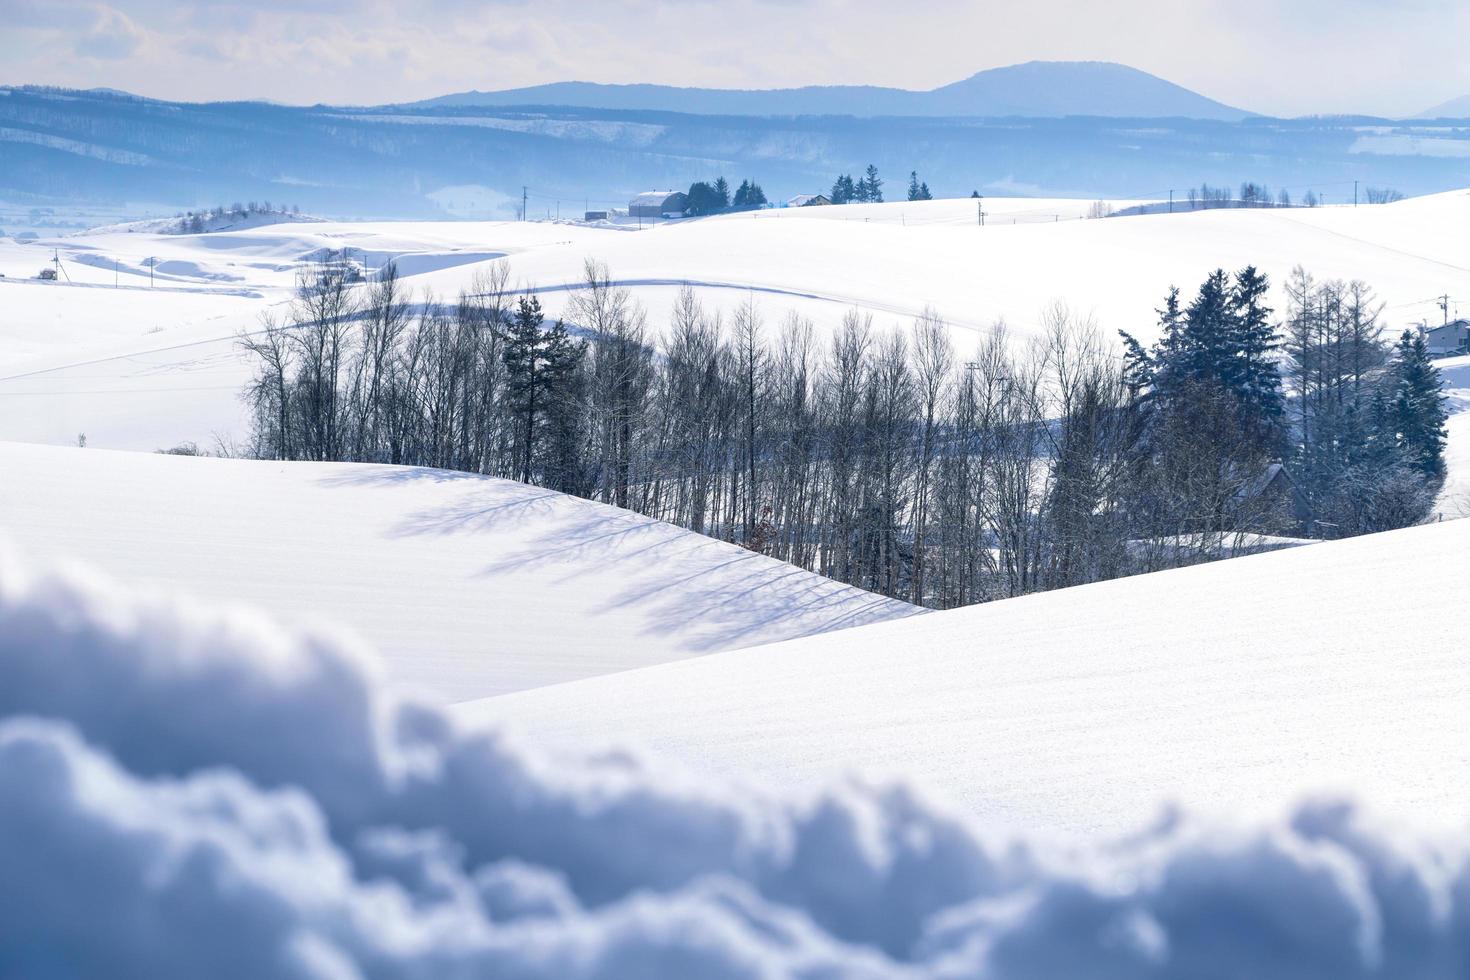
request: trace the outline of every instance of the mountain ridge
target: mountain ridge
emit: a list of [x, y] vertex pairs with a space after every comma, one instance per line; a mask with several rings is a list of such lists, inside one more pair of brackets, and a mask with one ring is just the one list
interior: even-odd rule
[[474, 90], [408, 103], [412, 107], [551, 105], [585, 108], [684, 112], [709, 115], [797, 116], [803, 115], [1032, 117], [1098, 116], [1128, 118], [1187, 118], [1236, 121], [1254, 115], [1130, 66], [1100, 61], [1034, 61], [982, 71], [953, 83], [922, 91], [869, 85], [826, 85], [763, 89], [726, 89], [670, 86], [645, 83], [618, 84], [572, 81], [487, 92]]
[[1470, 118], [1470, 93], [1447, 101], [1425, 110], [1412, 118], [1421, 119], [1451, 119]]

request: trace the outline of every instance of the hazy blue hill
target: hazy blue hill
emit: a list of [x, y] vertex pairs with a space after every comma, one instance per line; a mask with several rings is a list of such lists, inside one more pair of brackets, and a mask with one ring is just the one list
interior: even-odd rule
[[550, 105], [608, 109], [673, 111], [683, 113], [768, 116], [783, 115], [1054, 117], [1078, 115], [1123, 118], [1188, 118], [1237, 121], [1248, 114], [1147, 73], [1120, 64], [1101, 62], [1033, 62], [983, 71], [961, 81], [926, 92], [868, 86], [825, 86], [764, 90], [730, 90], [649, 85], [607, 85], [585, 82], [567, 82], [493, 92], [468, 92], [427, 100], [418, 106], [503, 106]]
[[894, 197], [915, 168], [937, 195], [997, 194], [1078, 197], [1160, 197], [1203, 182], [1232, 187], [1251, 179], [1300, 194], [1307, 186], [1337, 202], [1351, 196], [1353, 179], [1414, 194], [1470, 186], [1470, 156], [1442, 143], [1470, 140], [1462, 125], [1349, 118], [1216, 120], [1082, 116], [1021, 118], [819, 115], [765, 117], [619, 109], [455, 107], [411, 108], [288, 107], [261, 103], [177, 103], [111, 94], [0, 87], [0, 203], [13, 215], [36, 205], [157, 203], [178, 210], [265, 199], [334, 217], [509, 217], [528, 186], [532, 216], [577, 213], [583, 204], [623, 206], [633, 193], [721, 176], [759, 181], [773, 201], [830, 188], [834, 177], [876, 163]]
[[1420, 113], [1416, 118], [1425, 119], [1443, 118], [1448, 119], [1470, 119], [1470, 94], [1453, 99]]

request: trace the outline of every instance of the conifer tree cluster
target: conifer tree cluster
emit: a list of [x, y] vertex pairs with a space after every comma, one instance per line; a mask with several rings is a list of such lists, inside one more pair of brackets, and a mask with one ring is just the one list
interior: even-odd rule
[[[1209, 471], [1231, 483], [1231, 476], [1273, 472], [1292, 489], [1288, 505], [1276, 522], [1314, 536], [1342, 536], [1402, 526], [1424, 519], [1442, 482], [1445, 414], [1439, 376], [1421, 337], [1406, 332], [1394, 349], [1384, 341], [1380, 306], [1365, 283], [1316, 283], [1299, 268], [1287, 284], [1289, 307], [1282, 332], [1265, 303], [1270, 283], [1254, 267], [1245, 267], [1232, 278], [1220, 269], [1210, 275], [1187, 307], [1181, 308], [1178, 289], [1171, 289], [1159, 314], [1160, 339], [1150, 352], [1124, 332], [1125, 372], [1153, 474], [1170, 473], [1170, 452], [1199, 455], [1205, 443], [1231, 451], [1210, 461]], [[1233, 419], [1224, 432], [1208, 432], [1225, 410]], [[1235, 497], [1252, 488], [1243, 483], [1229, 491]], [[1208, 438], [1188, 440], [1190, 431]]]
[[855, 181], [850, 174], [841, 175], [835, 180], [830, 196], [832, 204], [865, 203], [882, 203], [884, 199], [882, 191], [883, 182], [875, 165], [869, 164], [863, 175]]
[[685, 213], [691, 216], [704, 216], [733, 211], [754, 210], [764, 206], [768, 203], [765, 193], [759, 184], [749, 179], [743, 180], [732, 196], [727, 180], [721, 176], [712, 182], [698, 181], [691, 185], [687, 194]]

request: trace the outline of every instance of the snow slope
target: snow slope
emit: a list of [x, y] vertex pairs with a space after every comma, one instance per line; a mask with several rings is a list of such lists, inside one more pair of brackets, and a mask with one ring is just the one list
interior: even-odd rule
[[129, 582], [181, 588], [212, 599], [245, 601], [290, 618], [316, 617], [351, 627], [381, 651], [393, 677], [447, 703], [911, 614], [917, 608], [850, 588], [771, 559], [631, 513], [516, 483], [434, 470], [346, 464], [275, 463], [0, 444], [0, 534], [40, 555], [86, 560]]
[[587, 746], [613, 733], [705, 771], [801, 786], [846, 772], [914, 779], [959, 801], [967, 810], [1017, 826], [1076, 832], [1132, 830], [1170, 801], [1198, 811], [1250, 816], [1296, 793], [1344, 790], [1418, 818], [1460, 822], [1470, 810], [1470, 647], [1465, 643], [1465, 582], [1470, 563], [1470, 520], [1449, 522], [1026, 597], [491, 699], [456, 709], [465, 720], [514, 725], [542, 743]]
[[500, 731], [466, 731], [382, 683], [365, 652], [321, 635], [290, 632], [249, 609], [219, 610], [194, 598], [143, 596], [96, 573], [58, 574], [0, 550], [0, 976], [58, 976], [338, 978], [513, 977], [523, 980], [850, 978], [929, 980], [1291, 978], [1463, 979], [1470, 919], [1470, 849], [1467, 838], [1385, 820], [1363, 799], [1286, 804], [1268, 820], [1205, 821], [1186, 811], [1129, 836], [1076, 844], [1034, 828], [999, 828], [938, 804], [909, 786], [824, 785], [792, 794], [694, 775], [625, 751], [563, 755]]
[[[114, 232], [29, 244], [0, 242], [0, 438], [70, 444], [83, 431], [93, 447], [146, 449], [237, 434], [246, 423], [235, 393], [246, 375], [232, 338], [255, 325], [259, 312], [284, 304], [299, 265], [326, 249], [350, 248], [372, 268], [396, 258], [414, 290], [451, 300], [485, 262], [505, 256], [518, 283], [536, 288], [553, 315], [563, 310], [587, 258], [603, 260], [648, 308], [653, 326], [663, 323], [682, 283], [694, 283], [709, 306], [726, 309], [753, 300], [772, 330], [790, 311], [811, 317], [821, 331], [832, 329], [853, 306], [871, 313], [880, 327], [906, 323], [930, 304], [948, 321], [962, 352], [1001, 317], [1024, 339], [1044, 307], [1059, 300], [1095, 317], [1105, 333], [1124, 328], [1146, 339], [1153, 333], [1156, 307], [1170, 282], [1190, 288], [1217, 266], [1259, 265], [1279, 284], [1298, 262], [1321, 278], [1363, 278], [1387, 304], [1386, 319], [1395, 330], [1436, 312], [1432, 297], [1470, 295], [1470, 268], [1457, 230], [1470, 222], [1470, 192], [1455, 192], [1374, 207], [1190, 212], [1085, 220], [1091, 202], [986, 198], [986, 227], [978, 227], [977, 201], [959, 200], [774, 210], [671, 223], [644, 230], [556, 222], [296, 224], [198, 236]], [[76, 284], [36, 282], [32, 278], [55, 248]], [[157, 260], [150, 289], [148, 259]]]

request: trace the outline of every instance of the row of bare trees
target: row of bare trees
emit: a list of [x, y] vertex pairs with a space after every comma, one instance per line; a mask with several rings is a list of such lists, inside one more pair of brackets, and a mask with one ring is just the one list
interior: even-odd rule
[[708, 308], [689, 287], [680, 292], [669, 322], [653, 330], [644, 311], [600, 263], [590, 262], [566, 312], [581, 340], [542, 326], [539, 303], [512, 290], [507, 266], [492, 265], [453, 303], [409, 294], [389, 266], [376, 281], [356, 286], [329, 266], [304, 276], [292, 310], [241, 340], [258, 367], [248, 398], [255, 412], [254, 453], [268, 458], [373, 461], [441, 467], [521, 479], [641, 512], [883, 594], [942, 608], [1094, 581], [1227, 554], [1295, 524], [1290, 494], [1263, 488], [1272, 457], [1259, 440], [1246, 437], [1230, 394], [1202, 383], [1168, 413], [1149, 408], [1125, 361], [1090, 323], [1058, 305], [1047, 311], [1033, 340], [1023, 343], [999, 323], [970, 351], [955, 350], [949, 329], [932, 310], [902, 328], [882, 329], [854, 310], [831, 332], [796, 314], [769, 324], [751, 300], [728, 312]]

